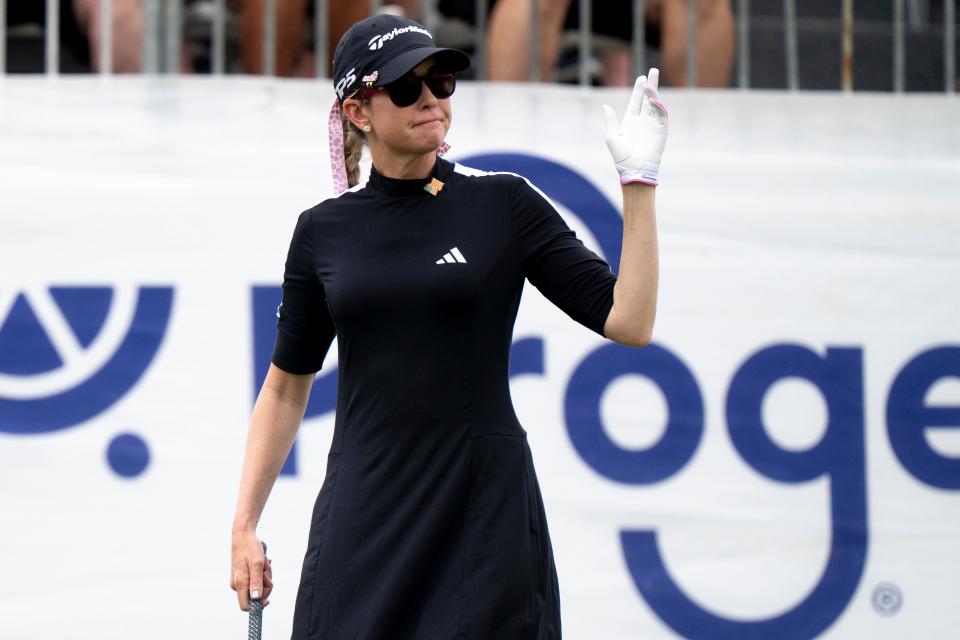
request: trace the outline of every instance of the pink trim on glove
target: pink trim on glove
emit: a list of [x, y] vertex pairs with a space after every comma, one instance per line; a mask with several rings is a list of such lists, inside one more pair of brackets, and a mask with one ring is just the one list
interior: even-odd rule
[[334, 194], [339, 195], [346, 191], [349, 187], [344, 155], [344, 143], [340, 100], [335, 99], [330, 111], [328, 121], [328, 138]]
[[662, 110], [669, 120], [669, 113], [667, 108], [662, 101], [655, 97], [651, 97], [650, 100], [652, 103], [656, 105]]
[[659, 180], [659, 166], [651, 163], [644, 163], [641, 167], [628, 169], [617, 167], [621, 185], [633, 183], [640, 183], [652, 186], [658, 186]]
[[658, 186], [658, 182], [654, 181], [650, 181], [642, 179], [636, 178], [638, 179], [633, 179], [621, 180], [621, 185], [624, 186], [628, 184], [637, 183], [643, 184], [654, 187]]

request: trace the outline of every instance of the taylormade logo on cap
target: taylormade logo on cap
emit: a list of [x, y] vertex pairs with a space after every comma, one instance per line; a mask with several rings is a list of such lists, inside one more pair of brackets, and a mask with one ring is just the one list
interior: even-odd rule
[[400, 28], [395, 28], [390, 32], [373, 37], [368, 44], [371, 51], [377, 50], [383, 47], [383, 44], [397, 36], [405, 33], [416, 32], [421, 33], [432, 39], [432, 35], [425, 29], [413, 25]]

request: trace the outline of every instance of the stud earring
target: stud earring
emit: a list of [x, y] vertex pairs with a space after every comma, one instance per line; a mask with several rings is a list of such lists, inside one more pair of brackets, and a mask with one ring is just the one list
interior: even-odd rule
[[362, 130], [364, 131], [362, 132], [368, 133], [371, 131], [371, 127], [368, 125], [363, 125]]

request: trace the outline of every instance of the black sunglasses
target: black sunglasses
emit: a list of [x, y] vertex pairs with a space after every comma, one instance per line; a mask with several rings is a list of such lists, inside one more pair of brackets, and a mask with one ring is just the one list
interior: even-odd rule
[[422, 90], [422, 84], [426, 85], [433, 95], [438, 99], [447, 99], [454, 93], [456, 86], [456, 73], [448, 72], [429, 71], [426, 75], [418, 76], [411, 71], [382, 87], [374, 87], [362, 88], [357, 92], [356, 96], [362, 99], [368, 98], [377, 90], [386, 90], [392, 102], [398, 107], [406, 107], [414, 104], [419, 100]]

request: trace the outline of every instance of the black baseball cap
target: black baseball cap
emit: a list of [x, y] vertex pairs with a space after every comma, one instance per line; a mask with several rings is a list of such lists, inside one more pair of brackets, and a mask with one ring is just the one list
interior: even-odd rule
[[465, 53], [457, 49], [436, 47], [431, 34], [422, 24], [408, 18], [385, 14], [381, 14], [367, 18], [352, 25], [341, 38], [335, 51], [333, 63], [333, 80], [338, 99], [342, 100], [350, 96], [361, 87], [376, 87], [383, 86], [399, 78], [432, 55], [436, 55], [444, 71], [461, 71], [470, 67], [470, 59]]

